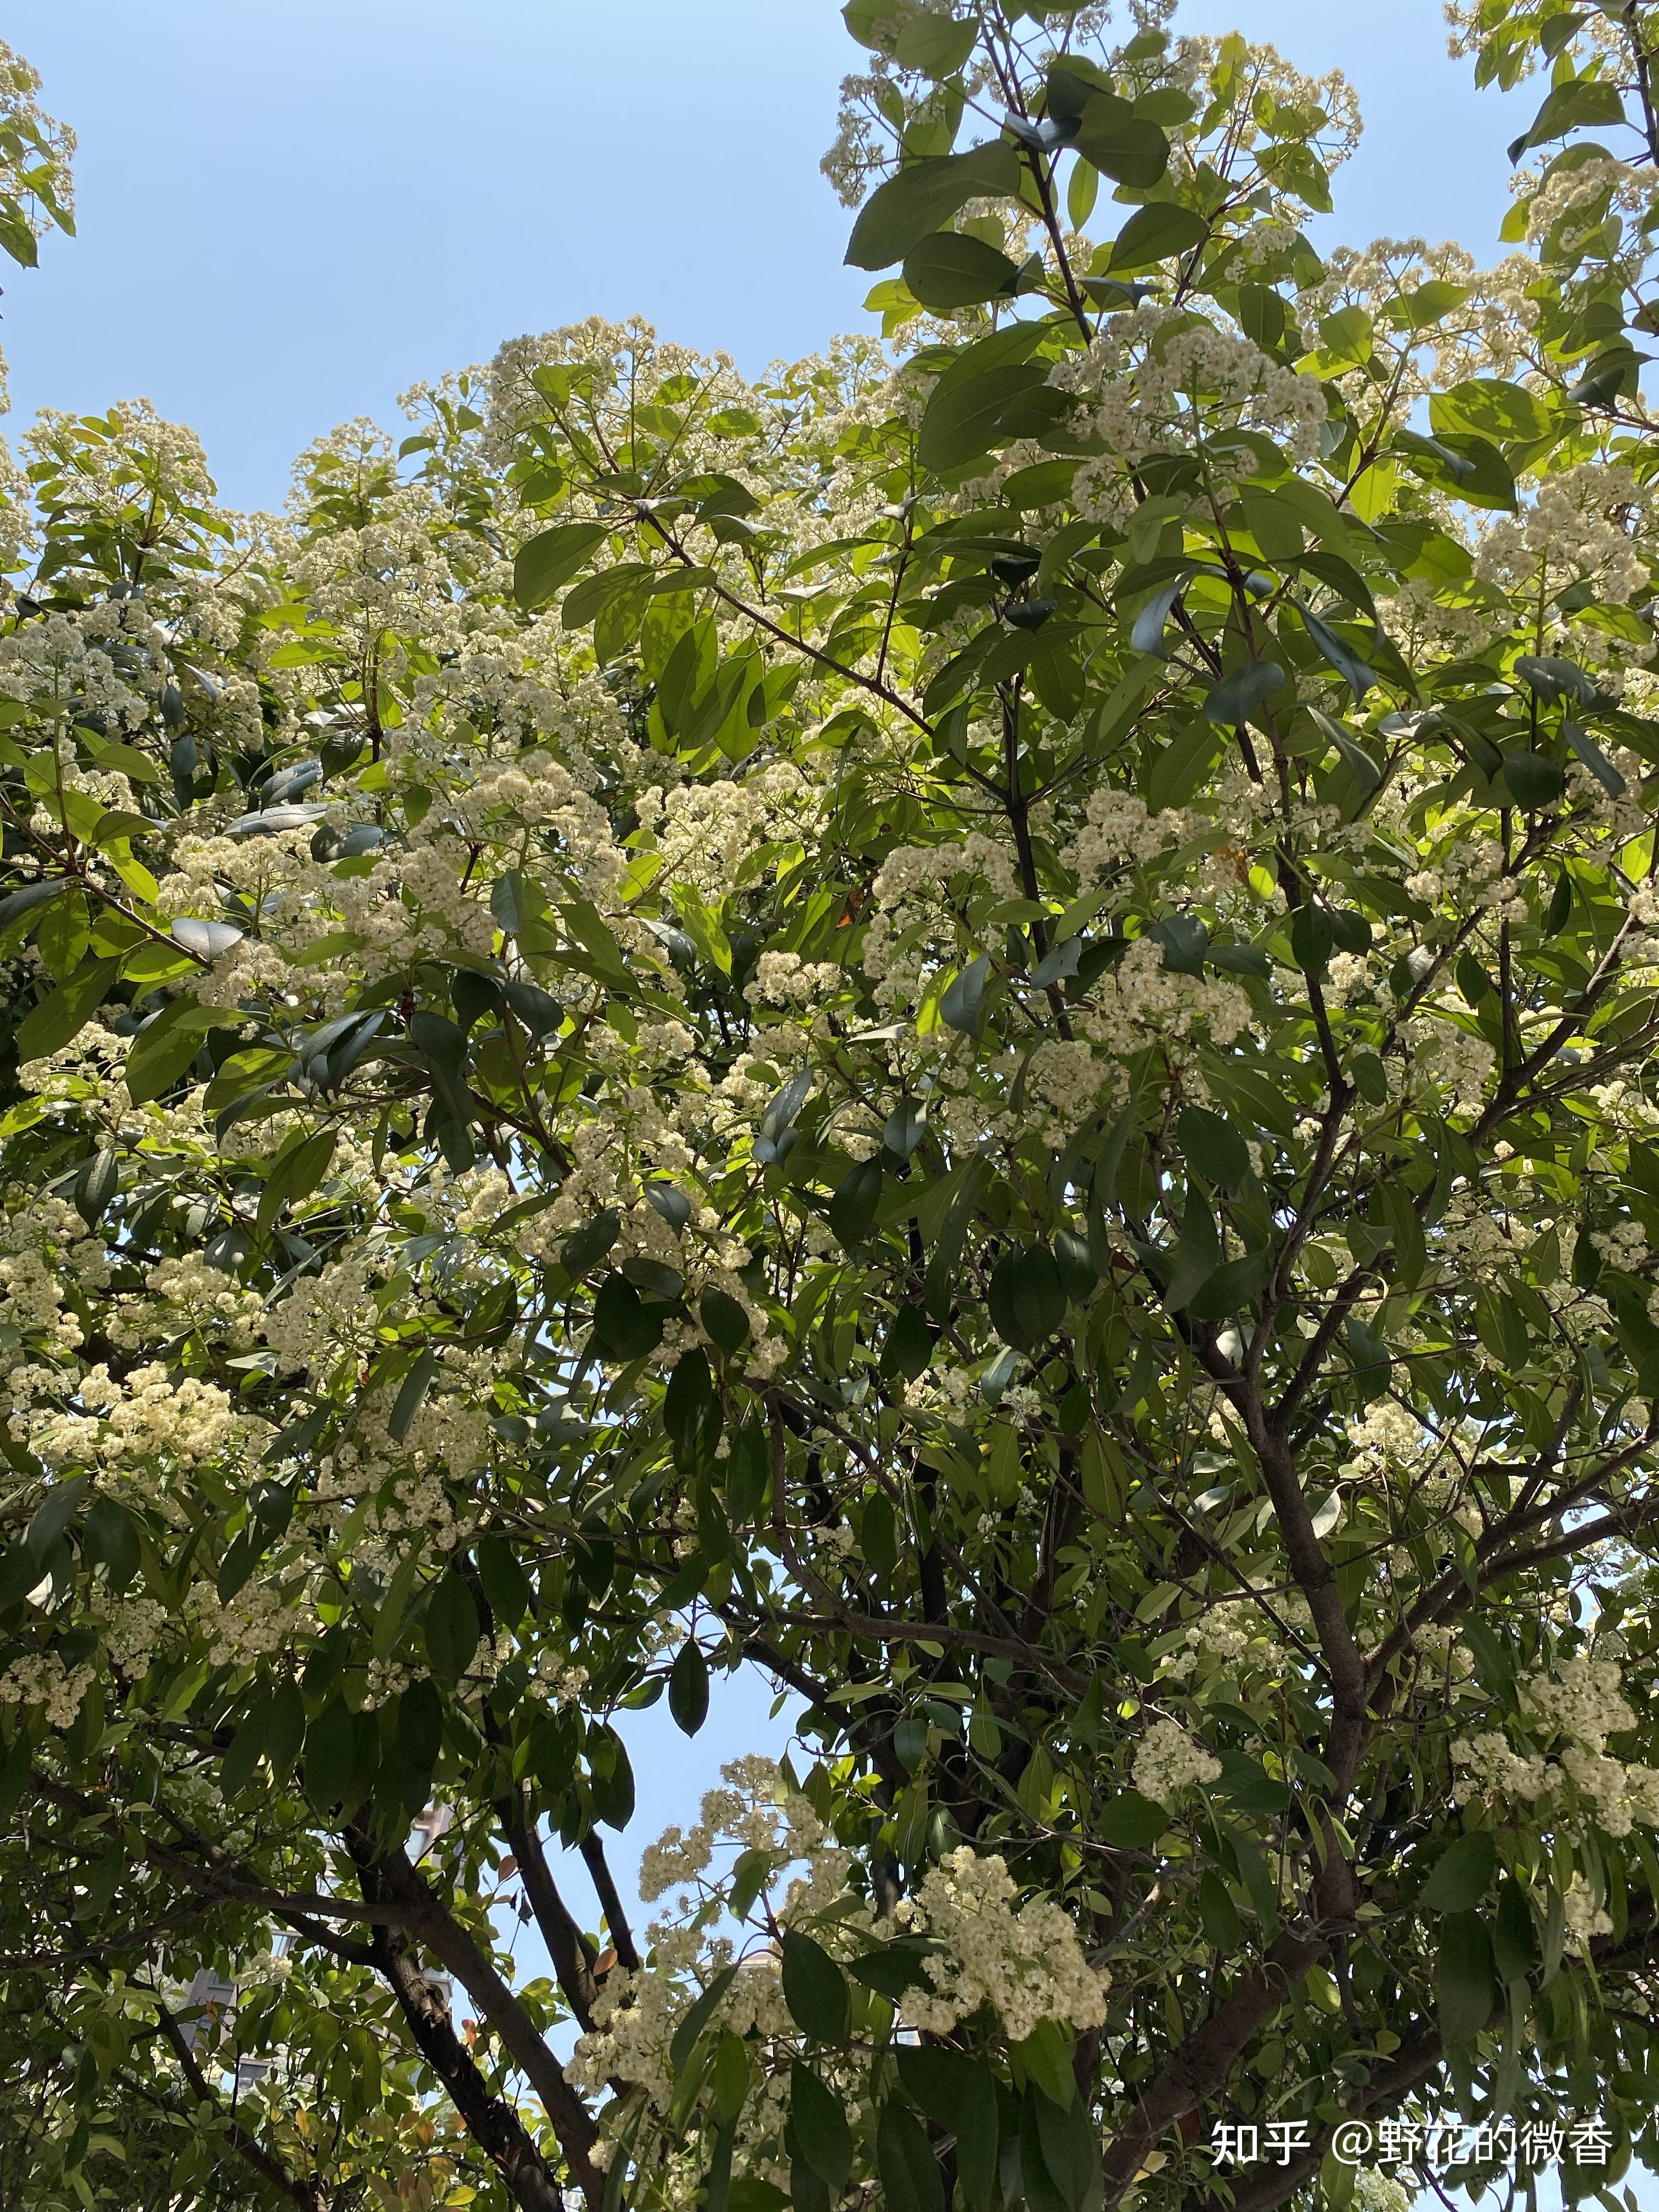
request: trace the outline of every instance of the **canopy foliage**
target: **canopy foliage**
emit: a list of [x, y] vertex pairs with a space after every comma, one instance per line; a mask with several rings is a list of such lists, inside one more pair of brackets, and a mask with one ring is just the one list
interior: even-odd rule
[[[1456, 30], [1482, 81], [1540, 77], [1501, 268], [1415, 240], [1319, 255], [1304, 234], [1358, 127], [1349, 94], [1244, 42], [1185, 38], [1152, 7], [1117, 45], [1100, 9], [850, 0], [866, 58], [830, 158], [887, 331], [751, 381], [630, 325], [579, 325], [412, 396], [402, 445], [356, 425], [307, 452], [283, 519], [222, 512], [196, 441], [139, 404], [41, 420], [6, 485], [14, 585], [0, 629], [0, 947], [7, 978], [0, 1130], [0, 1663], [3, 2187], [27, 2204], [553, 2206], [987, 2212], [1346, 2201], [1342, 2123], [1605, 2119], [1609, 2162], [1565, 2167], [1569, 2193], [1603, 2192], [1654, 2142], [1659, 1796], [1653, 1584], [1659, 1379], [1655, 442], [1639, 381], [1655, 318], [1656, 9], [1472, 0]], [[631, 1929], [604, 1850], [635, 1796], [617, 1716], [661, 1697], [688, 1734], [739, 1667], [763, 1668], [805, 1716], [790, 1765], [754, 1759], [646, 1858], [647, 1892], [684, 1893], [649, 1930]], [[500, 1900], [508, 1888], [537, 1921], [552, 1976], [514, 1973]], [[606, 1923], [584, 1932], [559, 1888], [559, 1846], [584, 1855]], [[1282, 2160], [1220, 2162], [1218, 2129], [1284, 2127]]]

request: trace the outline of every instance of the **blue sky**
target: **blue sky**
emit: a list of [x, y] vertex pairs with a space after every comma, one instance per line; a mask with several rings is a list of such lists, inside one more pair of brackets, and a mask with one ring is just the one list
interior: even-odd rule
[[[0, 337], [11, 365], [14, 434], [41, 404], [87, 410], [139, 393], [202, 433], [224, 498], [242, 507], [278, 504], [293, 455], [313, 435], [359, 413], [392, 419], [396, 394], [416, 380], [487, 357], [501, 338], [598, 313], [641, 313], [685, 343], [728, 349], [748, 371], [860, 325], [867, 277], [841, 266], [848, 221], [817, 167], [833, 132], [836, 85], [859, 58], [830, 0], [289, 0], [280, 10], [214, 0], [27, 0], [8, 10], [3, 34], [44, 71], [47, 105], [79, 131], [80, 238], [50, 240], [38, 272], [8, 270]], [[1507, 100], [1473, 91], [1468, 65], [1449, 61], [1438, 0], [1184, 0], [1179, 21], [1195, 31], [1240, 28], [1313, 71], [1341, 64], [1361, 91], [1369, 130], [1321, 232], [1328, 238], [1449, 234], [1491, 255], [1504, 204], [1504, 143], [1531, 115], [1535, 88]]]

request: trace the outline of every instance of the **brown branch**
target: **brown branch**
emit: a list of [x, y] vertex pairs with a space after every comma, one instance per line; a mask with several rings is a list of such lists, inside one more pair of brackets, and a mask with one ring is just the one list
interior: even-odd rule
[[521, 1787], [501, 1808], [502, 1830], [518, 1863], [518, 1871], [538, 1925], [546, 1942], [562, 1993], [583, 2031], [591, 2033], [595, 2027], [594, 2008], [599, 1991], [593, 1976], [594, 1956], [556, 1885], [533, 1820], [526, 1819]]
[[[450, 1911], [402, 1850], [378, 1851], [365, 1831], [355, 1826], [346, 1836], [367, 1902], [395, 1902], [404, 1908], [404, 1923], [462, 1984], [542, 2101], [570, 2172], [593, 2212], [599, 2212], [604, 2197], [605, 2174], [592, 2161], [599, 2135], [595, 2122], [518, 1997], [499, 1973], [480, 1943]], [[383, 1972], [402, 1955], [376, 1936], [377, 1962]]]
[[619, 1962], [628, 1972], [639, 1972], [641, 1963], [625, 1910], [607, 1861], [601, 1839], [591, 1832], [581, 1842], [579, 1847], [594, 1886]]

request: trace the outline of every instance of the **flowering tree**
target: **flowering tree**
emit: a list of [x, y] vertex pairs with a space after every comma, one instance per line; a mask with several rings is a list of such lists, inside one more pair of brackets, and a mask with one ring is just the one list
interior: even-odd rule
[[[1568, 2191], [1603, 2196], [1652, 2136], [1659, 1887], [1652, 1467], [1659, 1405], [1659, 1033], [1655, 447], [1638, 384], [1654, 275], [1656, 7], [1486, 0], [1454, 12], [1483, 80], [1547, 71], [1497, 271], [1413, 240], [1319, 257], [1299, 230], [1358, 130], [1350, 94], [1243, 42], [1182, 38], [1146, 5], [1117, 45], [1099, 7], [850, 0], [867, 60], [830, 159], [888, 332], [763, 378], [592, 321], [411, 396], [402, 446], [356, 423], [304, 454], [283, 520], [222, 512], [196, 441], [140, 404], [40, 421], [5, 484], [13, 591], [0, 644], [8, 1071], [0, 1151], [5, 1488], [0, 1607], [8, 2192], [35, 2206], [170, 2202], [827, 2212], [856, 2196], [906, 2212], [1276, 2205], [1318, 2182], [1342, 2206], [1362, 2126], [1405, 2168], [1420, 2130], [1471, 2122], [1466, 2180], [1577, 2127]], [[695, 1734], [720, 1674], [759, 1666], [805, 1710], [793, 1764], [750, 1759], [645, 1858], [659, 1922], [631, 1928], [605, 1851], [634, 1800], [617, 1713], [659, 1698]], [[538, 1922], [555, 1978], [516, 1978], [500, 1935], [507, 1898]], [[585, 1932], [558, 1889], [554, 1841], [584, 1855], [605, 1920]]]

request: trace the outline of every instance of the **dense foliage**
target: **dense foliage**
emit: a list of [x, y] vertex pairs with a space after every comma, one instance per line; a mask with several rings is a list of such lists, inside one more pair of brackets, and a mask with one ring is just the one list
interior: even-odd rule
[[[1656, 446], [1638, 386], [1655, 294], [1657, 6], [1474, 0], [1455, 25], [1483, 81], [1540, 76], [1500, 269], [1413, 240], [1318, 256], [1301, 230], [1358, 128], [1346, 87], [1141, 13], [1116, 46], [1101, 7], [850, 0], [866, 61], [830, 158], [887, 331], [750, 383], [635, 326], [577, 325], [411, 398], [403, 443], [353, 424], [303, 455], [283, 519], [222, 513], [196, 441], [138, 404], [38, 423], [7, 483], [14, 586], [0, 633], [7, 1085], [0, 1134], [3, 2191], [15, 2204], [632, 2206], [1061, 2212], [1346, 2197], [1341, 2123], [1605, 2119], [1609, 2162], [1565, 2168], [1569, 2193], [1603, 2192], [1654, 2142], [1659, 1896], [1654, 1447], [1659, 1427], [1659, 906]], [[758, 1665], [806, 1711], [791, 1765], [748, 1759], [644, 1863], [662, 1920], [631, 1929], [604, 1851], [634, 1800], [617, 1713], [659, 1698], [695, 1734], [723, 1672]], [[556, 1978], [520, 1982], [501, 1944], [506, 1893], [535, 1916]], [[61, 150], [16, 80], [21, 154], [62, 214]], [[585, 1855], [607, 1923], [585, 1933], [557, 1890], [556, 1842]], [[1273, 2123], [1283, 2158], [1219, 2163], [1218, 2130]]]

